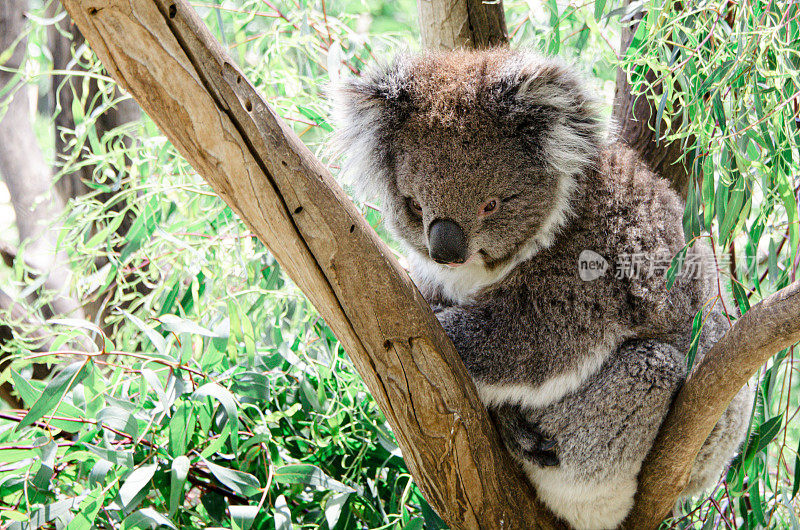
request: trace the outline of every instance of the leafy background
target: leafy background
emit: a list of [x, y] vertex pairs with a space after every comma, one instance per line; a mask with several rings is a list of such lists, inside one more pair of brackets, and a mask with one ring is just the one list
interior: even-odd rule
[[[102, 97], [66, 108], [32, 108], [41, 145], [60, 174], [68, 174], [87, 159], [97, 166], [90, 193], [72, 201], [57, 228], [75, 274], [73, 289], [81, 300], [103, 300], [111, 310], [103, 323], [50, 319], [47, 351], [41, 352], [41, 334], [21, 334], [1, 346], [11, 361], [0, 377], [13, 383], [26, 408], [0, 410], [0, 527], [17, 528], [328, 528], [445, 528], [420, 494], [406, 468], [389, 426], [330, 330], [265, 249], [181, 157], [148, 118], [98, 137], [95, 127], [98, 116], [113, 104], [113, 83], [85, 45], [73, 53], [102, 84]], [[797, 273], [800, 122], [798, 117], [799, 13], [797, 2], [726, 0], [702, 2], [638, 1], [625, 8], [617, 1], [508, 1], [505, 6], [514, 45], [558, 54], [577, 64], [611, 108], [617, 66], [631, 68], [633, 87], [653, 100], [659, 116], [681, 125], [658, 133], [682, 142], [693, 177], [684, 220], [687, 244], [706, 237], [712, 241], [723, 268], [719, 290], [732, 292], [741, 311], [794, 280]], [[335, 173], [337, 160], [326, 160], [324, 146], [332, 127], [324, 87], [332, 80], [358, 73], [378, 58], [419, 47], [415, 3], [410, 0], [223, 0], [192, 3], [267, 99]], [[793, 348], [777, 354], [759, 373], [756, 403], [749, 440], [713, 493], [685, 502], [667, 525], [680, 528], [799, 528], [798, 389]], [[20, 74], [33, 94], [46, 99], [53, 65], [46, 47], [46, 5], [35, 1], [29, 14], [28, 59]], [[20, 259], [11, 267], [0, 266], [0, 285], [22, 299], [39, 287]], [[63, 131], [73, 155], [56, 157], [51, 130], [56, 112], [73, 112], [76, 130]], [[620, 23], [637, 14], [645, 15], [629, 52], [618, 58]], [[4, 186], [0, 183], [0, 233], [13, 240], [13, 220]], [[378, 204], [359, 204], [363, 213], [384, 237]], [[52, 363], [56, 374], [43, 382], [32, 378], [32, 363]], [[135, 214], [133, 226], [119, 234], [118, 202]], [[26, 324], [0, 313], [0, 320], [21, 328]], [[696, 316], [695, 334], [702, 324], [702, 312]], [[0, 103], [9, 95], [0, 86]]]

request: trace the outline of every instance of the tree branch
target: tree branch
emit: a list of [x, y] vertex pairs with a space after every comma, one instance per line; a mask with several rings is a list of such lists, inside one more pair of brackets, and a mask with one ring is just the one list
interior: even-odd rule
[[433, 49], [482, 48], [507, 44], [508, 36], [502, 0], [490, 3], [479, 0], [417, 0], [422, 43], [423, 47]]
[[732, 399], [766, 361], [776, 353], [800, 341], [800, 280], [795, 282], [755, 305], [740, 318], [719, 342], [714, 345], [695, 368], [680, 391], [663, 424], [639, 475], [639, 485], [634, 509], [626, 521], [625, 528], [632, 529], [657, 528], [669, 511], [688, 482], [693, 463], [703, 444]]
[[452, 345], [426, 303], [391, 254], [322, 165], [257, 93], [184, 0], [64, 0], [64, 5], [110, 73], [130, 92], [193, 166], [270, 249], [286, 271], [311, 300], [342, 343], [393, 428], [405, 460], [429, 502], [452, 528], [552, 528], [558, 525], [538, 503], [518, 501], [533, 498], [532, 488], [507, 456], [468, 375]]

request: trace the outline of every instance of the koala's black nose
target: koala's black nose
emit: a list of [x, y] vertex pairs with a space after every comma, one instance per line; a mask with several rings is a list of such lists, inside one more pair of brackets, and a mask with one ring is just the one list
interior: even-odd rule
[[428, 237], [430, 258], [441, 264], [456, 263], [464, 263], [467, 258], [467, 239], [465, 234], [461, 227], [455, 222], [449, 219], [436, 219], [430, 224]]

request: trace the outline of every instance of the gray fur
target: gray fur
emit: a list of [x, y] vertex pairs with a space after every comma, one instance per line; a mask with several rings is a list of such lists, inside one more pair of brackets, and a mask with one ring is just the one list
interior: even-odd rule
[[[576, 528], [613, 528], [630, 510], [638, 472], [676, 390], [685, 378], [685, 355], [694, 314], [717, 295], [715, 271], [706, 258], [699, 270], [688, 270], [667, 290], [664, 269], [643, 271], [634, 278], [616, 278], [610, 272], [588, 283], [578, 275], [578, 256], [588, 249], [613, 263], [624, 255], [673, 255], [684, 246], [681, 202], [664, 181], [653, 175], [630, 149], [608, 141], [594, 101], [577, 75], [560, 62], [527, 53], [498, 49], [405, 56], [339, 89], [340, 128], [337, 143], [348, 157], [344, 167], [362, 193], [380, 195], [388, 226], [408, 251], [414, 281], [433, 306], [470, 372], [484, 402], [492, 411], [510, 450], [520, 459], [544, 502]], [[751, 393], [746, 389], [738, 395], [697, 458], [688, 494], [714, 483], [740, 443], [749, 418]], [[468, 235], [470, 261], [456, 268], [432, 262], [428, 254], [428, 226], [437, 218], [455, 221]], [[697, 358], [727, 329], [719, 302], [710, 311]], [[710, 257], [709, 248], [700, 242], [689, 250], [690, 258]], [[494, 197], [500, 206], [488, 214], [481, 209]]]

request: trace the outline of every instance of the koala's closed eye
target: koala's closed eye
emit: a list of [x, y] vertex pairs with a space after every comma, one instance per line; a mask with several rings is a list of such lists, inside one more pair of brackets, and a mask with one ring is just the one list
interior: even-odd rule
[[421, 216], [423, 210], [421, 206], [418, 201], [411, 197], [406, 197], [406, 204], [409, 210], [417, 217]]

